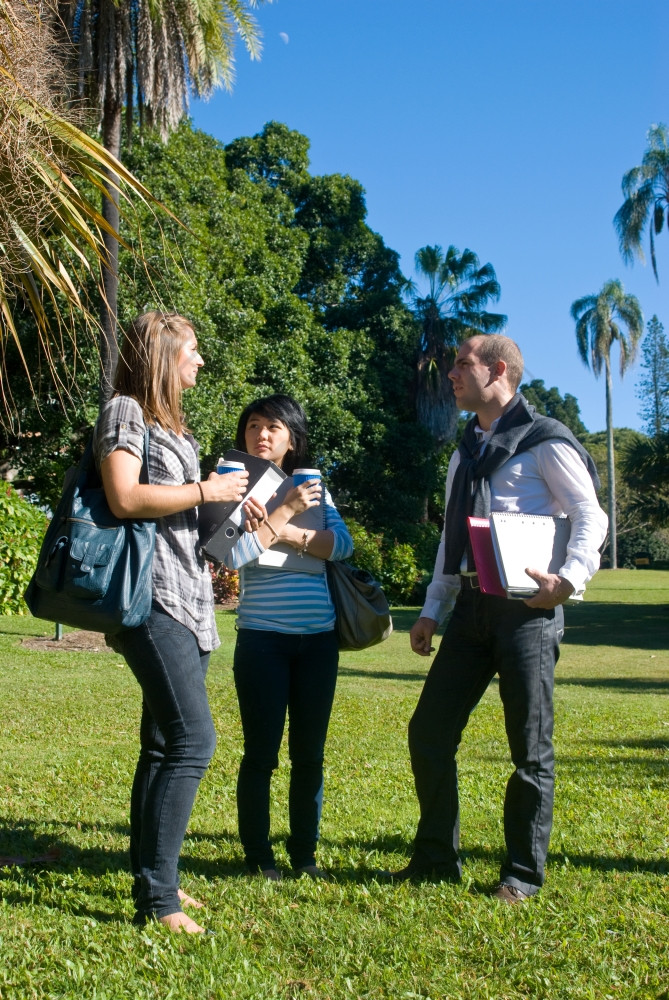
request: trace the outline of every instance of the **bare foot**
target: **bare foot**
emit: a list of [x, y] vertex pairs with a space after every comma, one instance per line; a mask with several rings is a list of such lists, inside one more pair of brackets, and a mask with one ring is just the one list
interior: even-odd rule
[[183, 932], [191, 934], [205, 934], [206, 930], [181, 911], [176, 912], [158, 918], [159, 922], [166, 926], [171, 930], [177, 932]]
[[205, 904], [195, 899], [182, 890], [178, 888], [178, 896], [180, 903], [184, 906], [191, 907], [197, 909], [204, 908]]

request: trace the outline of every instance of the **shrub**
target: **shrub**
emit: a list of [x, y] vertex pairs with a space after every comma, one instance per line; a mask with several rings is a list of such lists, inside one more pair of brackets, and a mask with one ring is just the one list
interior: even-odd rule
[[8, 483], [1, 483], [0, 488], [0, 613], [4, 615], [28, 613], [23, 597], [24, 592], [36, 565], [42, 540], [47, 526], [47, 517], [41, 510], [24, 499]]
[[239, 573], [235, 570], [231, 570], [223, 565], [217, 566], [210, 563], [210, 567], [214, 596], [215, 604], [228, 604], [237, 600], [239, 595]]
[[351, 519], [346, 519], [346, 523], [354, 543], [354, 551], [352, 562], [358, 567], [366, 570], [379, 581], [391, 603], [407, 602], [411, 599], [420, 575], [413, 549], [409, 544], [392, 541], [382, 535], [369, 532], [359, 523]]

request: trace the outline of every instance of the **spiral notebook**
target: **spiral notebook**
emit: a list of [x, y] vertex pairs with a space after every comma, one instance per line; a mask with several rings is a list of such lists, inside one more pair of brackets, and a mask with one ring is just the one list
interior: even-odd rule
[[[557, 573], [566, 561], [567, 547], [571, 533], [571, 522], [567, 517], [525, 514], [513, 512], [492, 512], [489, 518], [468, 518], [468, 525], [479, 582], [482, 592], [521, 599], [532, 596], [539, 588], [538, 584], [524, 572], [526, 568], [535, 568], [543, 572]], [[581, 595], [573, 594], [570, 601], [582, 599]]]

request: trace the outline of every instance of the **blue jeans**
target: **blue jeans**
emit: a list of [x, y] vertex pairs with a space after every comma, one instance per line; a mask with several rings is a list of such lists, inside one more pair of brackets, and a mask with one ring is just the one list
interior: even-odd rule
[[177, 862], [199, 783], [214, 752], [216, 739], [205, 687], [209, 654], [201, 652], [193, 633], [155, 605], [146, 623], [115, 637], [116, 643], [142, 688], [143, 704], [140, 728], [140, 753], [135, 773], [131, 798], [130, 862], [134, 880], [133, 893], [137, 923], [152, 915], [159, 917], [179, 911]]
[[477, 590], [462, 590], [409, 725], [409, 749], [421, 812], [411, 864], [424, 871], [432, 870], [457, 879], [462, 871], [459, 856], [459, 810], [456, 754], [467, 720], [495, 674], [499, 674], [499, 690], [504, 712], [506, 733], [514, 769], [507, 784], [504, 808], [504, 826], [507, 854], [501, 868], [500, 879], [531, 895], [542, 885], [552, 822], [554, 777], [553, 726], [553, 680], [563, 628], [563, 609], [545, 610], [528, 608], [523, 602], [485, 595]]
[[288, 747], [291, 764], [289, 795], [289, 815], [290, 835], [286, 845], [292, 866], [296, 869], [314, 863], [322, 807], [324, 746], [335, 692], [339, 648], [333, 631], [310, 634], [293, 634], [240, 628], [234, 656], [234, 674], [244, 736], [244, 752], [239, 771], [237, 790], [239, 832], [249, 870], [254, 871], [276, 867], [270, 839], [270, 786], [272, 771], [278, 767], [278, 757], [287, 712], [289, 717]]

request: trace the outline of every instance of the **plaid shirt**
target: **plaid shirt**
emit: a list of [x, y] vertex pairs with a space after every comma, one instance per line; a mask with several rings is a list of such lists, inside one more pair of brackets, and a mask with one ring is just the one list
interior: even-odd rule
[[[214, 600], [210, 573], [199, 544], [196, 507], [181, 512], [156, 518], [156, 539], [153, 566], [153, 601], [167, 613], [194, 633], [202, 652], [211, 651], [220, 645], [214, 618]], [[117, 449], [125, 450], [143, 460], [145, 424], [140, 406], [134, 398], [119, 395], [104, 405], [94, 431], [94, 452], [98, 465]], [[200, 480], [199, 447], [190, 434], [179, 436], [154, 424], [150, 429], [148, 465], [150, 484], [179, 485]]]

